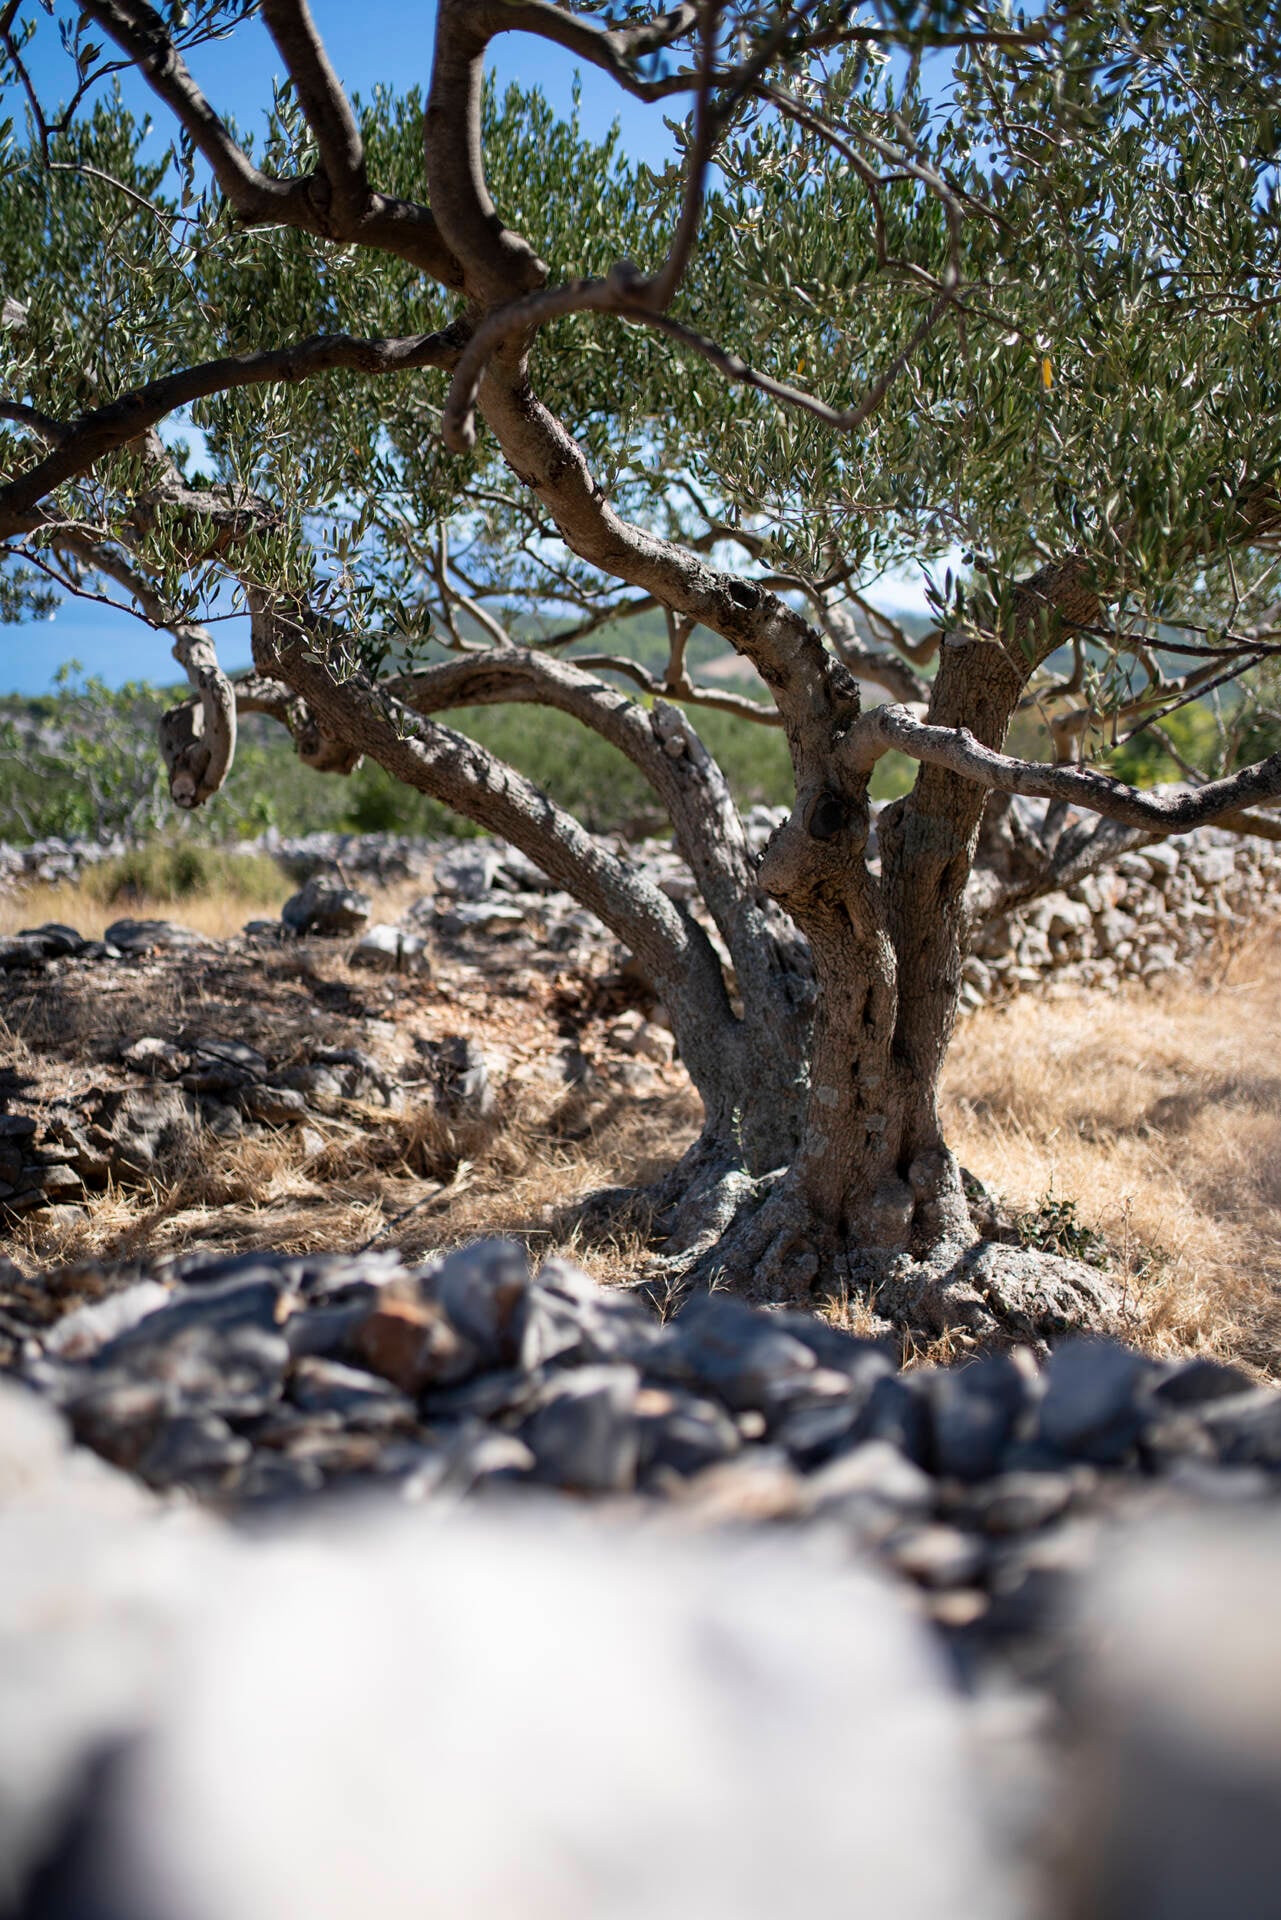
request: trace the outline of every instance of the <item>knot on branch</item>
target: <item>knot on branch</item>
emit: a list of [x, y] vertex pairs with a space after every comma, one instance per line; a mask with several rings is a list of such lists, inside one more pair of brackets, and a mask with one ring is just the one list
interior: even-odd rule
[[358, 767], [363, 757], [361, 749], [350, 742], [340, 740], [325, 733], [310, 710], [303, 706], [301, 712], [288, 721], [298, 757], [315, 771], [348, 776]]
[[204, 737], [204, 713], [200, 702], [189, 701], [164, 713], [158, 723], [159, 745], [167, 770], [170, 795], [176, 805], [186, 810], [193, 810], [216, 789], [211, 787], [208, 779], [212, 758], [210, 746]]
[[173, 651], [198, 697], [163, 714], [158, 726], [159, 743], [168, 773], [170, 793], [176, 805], [189, 811], [204, 803], [222, 787], [233, 763], [236, 743], [236, 702], [233, 688], [218, 664], [212, 641], [203, 628], [179, 628]]

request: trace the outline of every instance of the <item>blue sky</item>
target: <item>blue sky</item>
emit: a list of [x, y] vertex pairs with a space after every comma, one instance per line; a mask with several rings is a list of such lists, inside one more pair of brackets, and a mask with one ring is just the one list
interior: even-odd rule
[[[168, 641], [129, 616], [85, 601], [67, 600], [50, 621], [0, 628], [0, 694], [45, 692], [57, 667], [73, 659], [111, 684], [139, 678], [165, 683], [181, 676], [170, 655]], [[335, 68], [350, 91], [368, 94], [379, 81], [404, 87], [429, 81], [435, 7], [406, 0], [311, 0], [311, 7]], [[256, 17], [236, 29], [227, 39], [196, 50], [190, 62], [196, 77], [215, 106], [247, 129], [255, 128], [271, 98], [271, 79], [283, 73], [279, 55]], [[673, 151], [663, 114], [679, 114], [679, 106], [644, 106], [590, 67], [582, 71], [581, 117], [585, 133], [598, 138], [617, 120], [626, 152], [659, 166]], [[572, 57], [537, 37], [510, 34], [495, 42], [490, 63], [499, 81], [539, 86], [557, 108], [567, 112], [577, 67]], [[35, 0], [26, 3], [40, 24], [30, 63], [40, 96], [48, 106], [70, 91], [71, 64], [62, 50], [55, 21], [45, 19]], [[141, 117], [153, 116], [158, 151], [171, 139], [172, 121], [136, 74], [121, 77], [126, 101]], [[242, 621], [220, 627], [220, 652], [231, 672], [249, 664], [248, 638]], [[906, 585], [887, 590], [887, 604], [923, 605], [918, 591]], [[22, 127], [22, 101], [10, 91], [2, 107]], [[55, 11], [60, 19], [74, 19], [77, 9], [61, 0]]]

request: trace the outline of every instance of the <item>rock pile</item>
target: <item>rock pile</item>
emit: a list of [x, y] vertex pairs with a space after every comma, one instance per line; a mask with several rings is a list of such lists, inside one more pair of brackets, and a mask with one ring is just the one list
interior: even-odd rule
[[1281, 909], [1281, 844], [1244, 838], [1207, 828], [1121, 856], [1115, 867], [979, 927], [963, 969], [962, 1003], [971, 1007], [1037, 986], [1065, 994], [1088, 988], [1110, 988], [1126, 980], [1153, 982], [1189, 968], [1222, 936]]
[[[929, 1919], [1200, 1915], [1227, 1886], [1234, 1920], [1264, 1920], [1281, 1780], [1272, 1754], [1281, 1684], [1269, 1628], [1280, 1586], [1281, 1395], [1209, 1359], [1165, 1364], [1104, 1339], [1066, 1342], [1041, 1366], [1023, 1352], [903, 1373], [890, 1350], [798, 1312], [763, 1312], [711, 1293], [662, 1324], [639, 1302], [554, 1259], [533, 1274], [516, 1245], [487, 1241], [413, 1269], [393, 1253], [180, 1259], [29, 1335], [0, 1397], [0, 1893], [25, 1919], [250, 1920], [296, 1911], [343, 1920], [362, 1912], [533, 1915], [549, 1885], [563, 1915], [745, 1916], [838, 1909], [852, 1873], [873, 1910]], [[1221, 1565], [1241, 1575], [1231, 1647], [1214, 1630]], [[1091, 1699], [1084, 1761], [1063, 1738], [1065, 1713]], [[1147, 1531], [1172, 1517], [1193, 1528], [1173, 1557]], [[1045, 1873], [1070, 1830], [1070, 1891]], [[918, 1872], [902, 1864], [925, 1820], [932, 1836]], [[663, 1898], [643, 1862], [661, 1840]], [[799, 1846], [779, 1811], [795, 1791]]]
[[1040, 1365], [1023, 1349], [961, 1367], [899, 1371], [892, 1345], [858, 1338], [804, 1312], [761, 1312], [718, 1293], [695, 1298], [667, 1325], [627, 1293], [602, 1288], [560, 1258], [531, 1275], [520, 1246], [491, 1240], [411, 1270], [395, 1254], [188, 1256], [30, 1336], [20, 1357], [23, 1378], [60, 1408], [78, 1439], [158, 1490], [182, 1487], [226, 1510], [351, 1485], [394, 1485], [414, 1498], [526, 1487], [677, 1503], [685, 1514], [838, 1530], [919, 1589], [942, 1621], [999, 1639], [1034, 1629], [1052, 1575], [1073, 1563], [1073, 1525], [1127, 1488], [1180, 1488], [1213, 1498], [1275, 1500], [1281, 1493], [1281, 1395], [1210, 1359], [1164, 1364], [1106, 1340], [1071, 1340]]
[[[1037, 985], [1068, 992], [1135, 979], [1153, 982], [1190, 967], [1224, 933], [1281, 908], [1281, 844], [1206, 828], [1121, 856], [1115, 867], [981, 925], [963, 971], [962, 1005], [971, 1008]], [[247, 844], [247, 850], [268, 853], [305, 884], [281, 914], [286, 933], [342, 937], [361, 932], [370, 920], [369, 899], [349, 883], [353, 877], [376, 883], [421, 878], [437, 898], [416, 913], [414, 928], [368, 927], [360, 960], [376, 967], [420, 960], [413, 942], [430, 929], [448, 938], [519, 938], [529, 931], [567, 946], [607, 942], [603, 928], [515, 849], [491, 840], [430, 841], [389, 834], [353, 835], [319, 833], [288, 840], [273, 833]], [[0, 845], [0, 889], [21, 880], [76, 877], [82, 866], [124, 849], [49, 840], [23, 849]], [[692, 874], [667, 842], [650, 839], [624, 851], [670, 897], [701, 910]], [[33, 965], [69, 949], [58, 941], [79, 940], [73, 928], [45, 927], [0, 943], [0, 969]], [[749, 843], [757, 854], [787, 810], [756, 806], [745, 817]], [[1035, 833], [1045, 814], [1044, 803], [1018, 801], [1027, 829]], [[279, 922], [251, 922], [257, 936], [279, 937]]]

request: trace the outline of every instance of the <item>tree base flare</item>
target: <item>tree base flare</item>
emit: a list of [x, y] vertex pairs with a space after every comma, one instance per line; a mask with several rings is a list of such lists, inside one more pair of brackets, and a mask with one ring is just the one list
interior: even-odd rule
[[[924, 1253], [851, 1246], [802, 1215], [785, 1184], [723, 1182], [713, 1188], [716, 1203], [706, 1208], [703, 1234], [667, 1248], [652, 1264], [640, 1285], [657, 1298], [720, 1287], [758, 1305], [814, 1305], [826, 1298], [865, 1302], [870, 1331], [893, 1332], [927, 1344], [955, 1335], [967, 1349], [1025, 1345], [1040, 1353], [1064, 1336], [1116, 1328], [1123, 1308], [1119, 1290], [1104, 1272], [1073, 1259], [991, 1239], [944, 1240]], [[724, 1217], [731, 1198], [739, 1203], [732, 1219]]]
[[859, 1249], [846, 1256], [844, 1282], [850, 1294], [866, 1296], [875, 1318], [893, 1330], [928, 1342], [959, 1335], [963, 1345], [990, 1348], [1021, 1343], [1041, 1355], [1056, 1341], [1069, 1335], [1115, 1329], [1123, 1307], [1119, 1290], [1103, 1271], [1066, 1257], [988, 1240], [962, 1247], [943, 1244], [924, 1258]]

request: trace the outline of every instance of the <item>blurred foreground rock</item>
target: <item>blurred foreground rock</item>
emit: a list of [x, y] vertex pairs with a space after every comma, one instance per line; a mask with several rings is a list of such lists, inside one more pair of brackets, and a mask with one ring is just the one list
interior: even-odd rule
[[468, 1520], [376, 1506], [241, 1537], [141, 1501], [127, 1481], [66, 1452], [53, 1417], [21, 1388], [0, 1385], [0, 1558], [7, 1569], [0, 1622], [0, 1904], [30, 1920], [456, 1920], [743, 1920], [831, 1910], [833, 1897], [910, 1920], [999, 1920], [1010, 1912], [1005, 1868], [987, 1842], [963, 1712], [922, 1629], [873, 1576], [788, 1559], [775, 1543], [656, 1540], [547, 1509]]
[[1082, 1628], [1092, 1653], [1075, 1706], [1074, 1817], [1065, 1851], [1068, 1920], [1272, 1920], [1281, 1906], [1281, 1515], [1209, 1523], [1203, 1515], [1148, 1529], [1122, 1542], [1092, 1587]]

